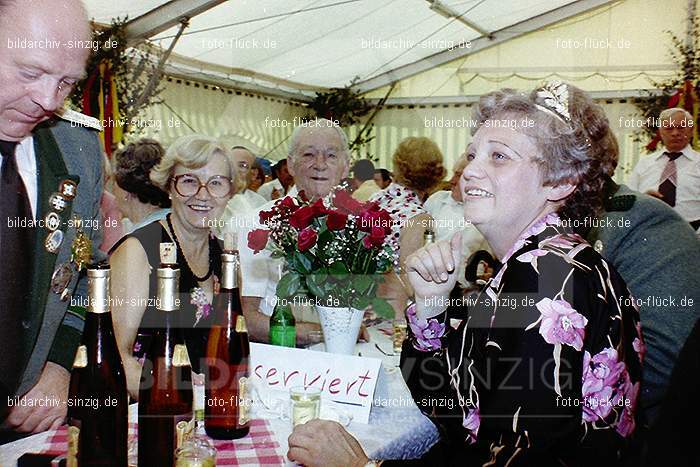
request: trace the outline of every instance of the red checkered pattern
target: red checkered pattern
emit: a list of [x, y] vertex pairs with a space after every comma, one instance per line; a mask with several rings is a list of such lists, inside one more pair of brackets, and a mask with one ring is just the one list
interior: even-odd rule
[[[225, 440], [212, 440], [217, 450], [217, 466], [232, 465], [263, 465], [267, 466], [274, 465], [285, 465], [285, 454], [269, 428], [267, 421], [262, 419], [255, 419], [250, 422], [250, 434], [243, 438], [231, 441]], [[48, 440], [49, 445], [43, 453], [65, 454], [67, 449], [67, 426], [62, 426], [51, 435]], [[137, 424], [129, 423], [129, 438], [137, 436]]]

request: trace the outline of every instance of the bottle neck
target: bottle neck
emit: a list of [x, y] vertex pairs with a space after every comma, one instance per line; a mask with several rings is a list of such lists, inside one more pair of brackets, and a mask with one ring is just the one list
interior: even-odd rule
[[109, 270], [105, 270], [103, 274], [98, 274], [102, 271], [88, 275], [88, 293], [89, 299], [87, 309], [87, 313], [92, 314], [104, 314], [110, 312], [110, 298], [109, 294], [110, 286]]
[[160, 311], [171, 312], [179, 309], [178, 287], [179, 285], [179, 270], [166, 267], [158, 269], [158, 278], [157, 297], [156, 308]]
[[221, 327], [233, 329], [238, 332], [237, 325], [239, 318], [243, 318], [243, 311], [238, 288], [232, 289], [221, 288], [220, 293], [214, 296], [214, 301], [213, 305], [214, 313], [214, 324]]
[[293, 312], [291, 307], [289, 303], [278, 303], [274, 308], [273, 313], [271, 317], [271, 322], [277, 323], [279, 322], [283, 322], [290, 326], [295, 326], [295, 320]]
[[238, 282], [239, 256], [238, 251], [226, 252], [221, 254], [222, 269], [221, 289], [229, 291], [239, 288]]
[[109, 364], [113, 365], [115, 369], [122, 364], [119, 356], [119, 352], [113, 327], [111, 314], [109, 311], [100, 313], [94, 312], [87, 313], [80, 345], [77, 350], [73, 365], [73, 369], [89, 367], [99, 367], [105, 364]]

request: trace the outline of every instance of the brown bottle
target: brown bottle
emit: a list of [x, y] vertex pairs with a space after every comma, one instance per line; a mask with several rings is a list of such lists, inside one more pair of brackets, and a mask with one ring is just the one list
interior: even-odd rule
[[87, 269], [89, 298], [83, 335], [76, 356], [71, 375], [68, 401], [68, 445], [67, 466], [72, 467], [106, 466], [127, 467], [128, 413], [128, 400], [125, 374], [114, 334], [109, 300], [110, 280], [110, 268], [104, 267]]
[[138, 409], [138, 466], [165, 466], [170, 467], [174, 465], [174, 452], [182, 435], [191, 429], [193, 396], [191, 376], [191, 367], [182, 330], [177, 323], [179, 270], [175, 264], [173, 244], [161, 244], [161, 267], [157, 270], [158, 288], [156, 303], [157, 312], [160, 314], [158, 327], [153, 330], [151, 345], [146, 354], [140, 385]]
[[247, 394], [247, 386], [249, 351], [249, 341], [239, 295], [238, 276], [239, 252], [227, 250], [222, 255], [222, 279], [220, 293], [214, 298], [214, 324], [210, 331], [206, 353], [205, 372], [205, 431], [211, 437], [217, 439], [237, 439], [247, 435], [249, 431], [249, 406]]

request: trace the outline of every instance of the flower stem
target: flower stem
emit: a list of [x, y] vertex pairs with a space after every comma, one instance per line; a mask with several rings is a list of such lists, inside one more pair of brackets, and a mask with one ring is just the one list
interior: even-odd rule
[[365, 257], [365, 259], [363, 267], [363, 274], [367, 274], [371, 258], [372, 258], [372, 255], [368, 253]]

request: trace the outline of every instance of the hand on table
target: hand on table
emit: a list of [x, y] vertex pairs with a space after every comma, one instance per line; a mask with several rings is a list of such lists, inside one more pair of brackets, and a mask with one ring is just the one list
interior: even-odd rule
[[345, 430], [343, 426], [337, 422], [317, 419], [295, 427], [288, 439], [289, 450], [287, 456], [290, 460], [308, 467], [322, 466], [327, 467], [363, 467], [369, 460], [357, 440]]
[[67, 400], [70, 378], [70, 374], [66, 369], [59, 365], [51, 362], [47, 362], [38, 381], [34, 387], [23, 396], [27, 400], [33, 399], [35, 402], [44, 401], [41, 407], [37, 404], [31, 407], [17, 406], [13, 407], [4, 423], [8, 427], [18, 432], [35, 433], [57, 428], [64, 422], [67, 411]]

